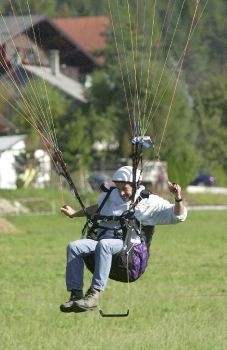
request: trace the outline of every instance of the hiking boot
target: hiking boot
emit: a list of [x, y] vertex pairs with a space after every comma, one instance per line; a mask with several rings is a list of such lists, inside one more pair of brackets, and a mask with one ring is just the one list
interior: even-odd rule
[[75, 305], [82, 311], [92, 310], [96, 309], [98, 305], [99, 291], [91, 287], [90, 287], [83, 298], [82, 299], [75, 302]]
[[64, 303], [60, 305], [60, 310], [65, 313], [76, 312], [82, 312], [87, 310], [85, 310], [79, 309], [75, 304], [76, 301], [81, 299], [82, 297], [83, 299], [83, 294], [82, 290], [72, 290], [71, 293], [69, 301]]

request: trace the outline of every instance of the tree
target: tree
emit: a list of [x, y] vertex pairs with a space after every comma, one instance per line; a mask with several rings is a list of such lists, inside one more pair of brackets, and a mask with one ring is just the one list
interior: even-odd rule
[[[157, 133], [157, 144], [159, 143], [165, 124], [165, 119], [168, 113], [173, 93], [176, 76], [162, 60], [150, 60], [148, 55], [138, 43], [138, 50], [134, 52], [130, 38], [130, 30], [127, 30], [127, 22], [123, 21], [125, 28], [116, 28], [115, 35], [108, 34], [108, 44], [105, 50], [106, 61], [105, 72], [97, 71], [96, 76], [97, 78], [90, 89], [90, 101], [92, 101], [92, 108], [98, 111], [105, 110], [107, 106], [112, 105], [118, 122], [115, 131], [115, 136], [119, 141], [119, 146], [116, 156], [121, 157], [130, 157], [131, 153], [131, 149], [130, 145], [133, 136], [134, 118], [139, 121], [142, 130], [150, 136], [155, 136]], [[183, 78], [182, 77], [175, 98], [175, 102], [172, 107], [171, 115], [165, 135], [165, 139], [162, 145], [162, 159], [165, 160], [168, 158], [182, 163], [185, 170], [183, 175], [185, 182], [190, 177], [192, 164], [195, 160], [193, 154], [194, 134], [189, 132], [192, 120], [192, 110], [191, 98]], [[122, 46], [120, 38], [117, 46], [120, 57], [120, 70], [116, 53], [115, 40], [121, 30], [124, 30], [124, 40]], [[150, 149], [144, 151], [144, 155], [150, 159], [153, 155]], [[176, 139], [176, 129], [181, 131]], [[127, 141], [130, 147], [125, 147]], [[187, 166], [187, 160], [189, 160], [190, 165]], [[147, 37], [144, 42], [148, 42]], [[142, 39], [138, 38], [139, 43]]]
[[55, 12], [56, 0], [38, 0], [40, 1], [32, 0], [19, 0], [21, 1], [15, 0], [10, 1], [8, 0], [2, 0], [0, 6], [0, 11], [1, 11], [3, 15], [14, 15], [19, 16], [29, 14], [35, 15], [38, 14], [45, 14], [51, 16], [55, 16]]
[[222, 74], [216, 74], [210, 79], [204, 82], [203, 89], [196, 93], [195, 120], [197, 128], [196, 146], [201, 157], [200, 160], [200, 165], [198, 170], [206, 172], [213, 173], [220, 180], [218, 182], [226, 185], [227, 181], [227, 153], [226, 149], [227, 129], [227, 85], [226, 80], [227, 76]]

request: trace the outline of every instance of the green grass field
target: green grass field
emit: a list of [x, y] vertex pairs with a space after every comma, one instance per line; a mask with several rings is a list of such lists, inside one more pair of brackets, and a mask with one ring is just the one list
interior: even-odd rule
[[[65, 250], [69, 241], [80, 238], [80, 233], [84, 220], [69, 219], [61, 214], [46, 216], [18, 216], [7, 218], [22, 233], [0, 233], [1, 260], [0, 265], [1, 284], [0, 305], [1, 324], [0, 331], [0, 350], [69, 350], [73, 349], [84, 350], [124, 350], [227, 350], [227, 260], [226, 211], [189, 211], [188, 220], [178, 225], [157, 227], [153, 240], [149, 265], [144, 275], [136, 282], [129, 285], [115, 282], [110, 280], [105, 291], [100, 296], [100, 306], [105, 313], [125, 313], [130, 306], [130, 315], [125, 318], [102, 318], [96, 310], [80, 314], [62, 314], [59, 310], [59, 305], [68, 299], [69, 295], [65, 288]], [[85, 290], [89, 285], [91, 276], [85, 271]]]

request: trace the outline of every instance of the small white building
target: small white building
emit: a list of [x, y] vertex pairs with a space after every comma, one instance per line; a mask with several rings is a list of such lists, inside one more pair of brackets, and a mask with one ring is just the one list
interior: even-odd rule
[[35, 188], [45, 188], [48, 183], [50, 183], [51, 178], [50, 173], [51, 175], [51, 159], [48, 153], [48, 152], [45, 151], [41, 149], [37, 149], [34, 153], [34, 156], [38, 163], [36, 167], [36, 173], [34, 185]]
[[16, 184], [17, 178], [15, 167], [15, 156], [18, 156], [21, 152], [25, 152], [25, 143], [26, 135], [14, 135], [10, 136], [1, 136], [0, 139], [0, 188], [5, 189], [15, 189], [17, 188]]
[[39, 149], [34, 152], [34, 157], [35, 161], [33, 166], [29, 165], [30, 164], [25, 165], [24, 173], [17, 174], [16, 169], [16, 161], [15, 157], [20, 155], [22, 153], [26, 153], [26, 147], [25, 140], [28, 135], [15, 135], [11, 136], [1, 136], [0, 139], [0, 188], [5, 189], [17, 189], [17, 178], [23, 179], [24, 187], [27, 187], [31, 185], [36, 188], [45, 188], [50, 181], [51, 165], [51, 160], [49, 155], [46, 151]]

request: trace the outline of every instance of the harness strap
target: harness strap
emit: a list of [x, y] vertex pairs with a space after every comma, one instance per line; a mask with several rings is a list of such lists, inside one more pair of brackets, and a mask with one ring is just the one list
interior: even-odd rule
[[[101, 210], [105, 204], [111, 193], [114, 189], [117, 189], [115, 188], [117, 187], [113, 186], [108, 189], [105, 187], [104, 186], [105, 190], [103, 191], [107, 192], [107, 193], [102, 202], [100, 206], [100, 208], [99, 206], [95, 214], [95, 215], [99, 214]], [[103, 190], [103, 187], [102, 188]]]
[[[121, 218], [121, 216], [111, 216], [101, 215], [97, 215], [97, 219], [103, 221], [119, 221]], [[93, 215], [96, 216], [96, 214]]]
[[[101, 215], [99, 214], [101, 210], [106, 202], [112, 190], [116, 188], [117, 187], [111, 187], [104, 199], [94, 216], [98, 216], [98, 218], [96, 219], [103, 221], [118, 221], [123, 218], [129, 216], [129, 214], [134, 214], [134, 212], [129, 210], [123, 213], [122, 215], [118, 216], [117, 215], [113, 216], [109, 216]], [[142, 190], [141, 193], [142, 195], [139, 196], [134, 203], [133, 207], [135, 207], [142, 199], [146, 198], [150, 197], [149, 196], [152, 192], [148, 190]]]
[[[101, 208], [102, 209], [105, 204], [111, 193], [116, 187], [111, 187], [108, 189], [104, 185], [100, 187], [104, 192], [108, 192], [107, 193], [102, 202], [100, 206], [97, 210], [96, 213], [89, 218], [89, 223], [87, 222], [84, 227], [82, 231], [82, 237], [84, 237], [85, 232], [88, 231], [88, 233], [87, 237], [96, 240], [97, 238], [95, 231], [98, 226], [99, 226], [97, 221], [101, 219], [99, 218], [103, 216], [100, 215]], [[92, 223], [92, 224], [89, 228], [89, 224]], [[104, 218], [106, 218], [105, 215]], [[106, 231], [105, 229], [105, 231], [104, 234]]]
[[[148, 198], [151, 193], [149, 190], [142, 190], [139, 196], [133, 204], [133, 207], [123, 213], [119, 217], [118, 215], [114, 215], [109, 216], [101, 215], [100, 212], [104, 206], [109, 197], [111, 193], [117, 187], [110, 187], [109, 189], [105, 188], [103, 189], [107, 193], [99, 207], [96, 212], [91, 218], [92, 226], [88, 230], [88, 235], [87, 237], [98, 240], [105, 234], [107, 230], [111, 230], [116, 231], [116, 238], [122, 237], [125, 242], [128, 231], [134, 230], [138, 236], [141, 236], [140, 228], [139, 230], [140, 225], [138, 221], [134, 215], [134, 209], [137, 204], [144, 198]], [[103, 223], [109, 221], [119, 221], [120, 226], [119, 229], [113, 228], [113, 229], [100, 225], [102, 221]], [[102, 232], [97, 236], [96, 228], [102, 229]], [[85, 232], [85, 226], [83, 230]], [[86, 228], [87, 230], [87, 226], [85, 224]], [[101, 221], [100, 223], [97, 221]]]

